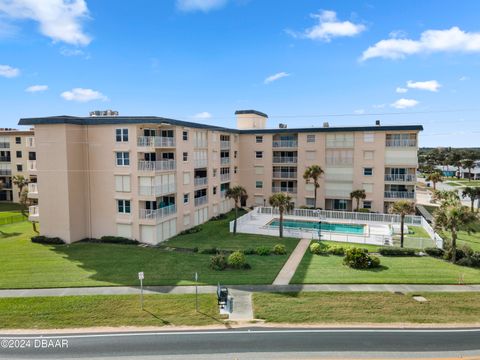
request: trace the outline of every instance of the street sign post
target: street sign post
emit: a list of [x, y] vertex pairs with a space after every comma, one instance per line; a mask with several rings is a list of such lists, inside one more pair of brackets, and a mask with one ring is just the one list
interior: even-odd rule
[[196, 293], [195, 306], [196, 312], [198, 312], [198, 272], [195, 272], [195, 295]]
[[144, 272], [139, 272], [138, 275], [139, 281], [140, 279], [141, 293], [141, 308], [143, 311], [144, 306], [143, 305], [143, 286]]

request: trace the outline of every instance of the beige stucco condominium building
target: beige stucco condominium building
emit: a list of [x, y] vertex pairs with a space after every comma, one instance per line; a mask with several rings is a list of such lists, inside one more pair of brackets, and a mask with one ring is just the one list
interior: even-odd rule
[[[224, 196], [228, 188], [240, 184], [246, 188], [248, 195], [245, 206], [261, 206], [268, 203], [269, 196], [276, 192], [289, 192], [297, 205], [339, 210], [352, 210], [350, 191], [363, 188], [367, 195], [360, 207], [383, 213], [390, 203], [399, 199], [415, 200], [418, 134], [422, 129], [421, 125], [387, 126], [346, 127], [329, 127], [327, 123], [317, 128], [266, 128], [267, 115], [254, 110], [236, 111], [238, 129], [231, 129], [158, 117], [137, 116], [98, 116], [83, 117], [61, 116], [21, 119], [19, 124], [34, 126], [37, 157], [38, 198], [40, 204], [30, 208], [30, 219], [39, 221], [42, 235], [57, 236], [68, 242], [77, 241], [84, 238], [117, 235], [136, 239], [149, 244], [159, 243], [184, 230], [204, 222], [213, 216], [229, 211], [234, 204]], [[319, 164], [325, 172], [320, 182], [317, 204], [314, 204], [314, 187], [303, 179], [303, 171], [311, 164]]]

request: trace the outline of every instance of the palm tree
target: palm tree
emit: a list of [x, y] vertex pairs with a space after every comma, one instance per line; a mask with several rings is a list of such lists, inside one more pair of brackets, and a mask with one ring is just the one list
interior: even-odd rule
[[359, 209], [360, 199], [362, 199], [362, 200], [366, 198], [366, 194], [365, 190], [361, 189], [357, 190], [355, 190], [350, 193], [350, 198], [356, 200], [356, 211], [360, 210]]
[[464, 206], [459, 202], [446, 201], [436, 211], [434, 215], [434, 224], [436, 230], [443, 230], [451, 232], [451, 241], [452, 255], [451, 259], [452, 263], [456, 263], [456, 243], [458, 235], [458, 231], [461, 229], [470, 232], [471, 227], [478, 219], [475, 213], [469, 210], [468, 206]]
[[235, 204], [235, 216], [233, 233], [234, 235], [236, 234], [237, 226], [238, 210], [240, 202], [242, 199], [246, 199], [248, 196], [247, 192], [244, 187], [243, 187], [239, 185], [228, 189], [226, 193], [226, 197], [230, 199], [233, 199]]
[[470, 159], [465, 159], [461, 161], [461, 163], [463, 168], [468, 169], [468, 180], [471, 181], [471, 170], [475, 167], [475, 163], [474, 160]]
[[279, 235], [281, 239], [283, 236], [283, 215], [285, 211], [289, 211], [293, 209], [294, 205], [292, 201], [292, 197], [286, 193], [274, 193], [269, 199], [270, 205], [274, 208], [278, 207], [279, 211]]
[[448, 158], [450, 165], [458, 167], [457, 168], [456, 177], [458, 178], [460, 177], [461, 169], [461, 161], [463, 157], [461, 152], [456, 150], [455, 150], [450, 154], [449, 154]]
[[404, 241], [404, 224], [405, 216], [408, 215], [413, 214], [415, 211], [415, 207], [414, 203], [406, 200], [399, 200], [392, 204], [389, 209], [389, 213], [394, 214], [400, 215], [401, 219], [401, 243], [400, 245], [403, 249]]
[[439, 182], [443, 182], [442, 176], [443, 175], [438, 172], [435, 172], [428, 174], [426, 178], [426, 181], [431, 181], [433, 184], [433, 190], [436, 190], [436, 184]]
[[303, 177], [306, 181], [306, 184], [313, 180], [314, 188], [314, 197], [315, 209], [317, 206], [317, 190], [320, 186], [318, 181], [320, 177], [324, 172], [322, 168], [318, 165], [310, 165], [305, 171]]
[[477, 198], [480, 198], [480, 188], [476, 187], [466, 187], [462, 192], [462, 197], [464, 198], [469, 197], [471, 202], [471, 210], [473, 213], [474, 209], [474, 203]]
[[14, 175], [12, 179], [13, 184], [17, 186], [19, 190], [18, 194], [19, 198], [19, 200], [22, 195], [23, 190], [27, 185], [28, 187], [29, 180], [22, 175]]

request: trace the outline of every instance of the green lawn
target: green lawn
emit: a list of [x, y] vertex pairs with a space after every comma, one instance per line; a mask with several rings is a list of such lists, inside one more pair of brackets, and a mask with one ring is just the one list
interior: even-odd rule
[[0, 202], [0, 212], [9, 211], [21, 210], [21, 206], [19, 203], [7, 202]]
[[[423, 227], [419, 226], [412, 226], [408, 225], [409, 233], [405, 234], [404, 241], [404, 247], [419, 249], [423, 249], [427, 247], [435, 247], [435, 242], [430, 238], [428, 234]], [[394, 246], [400, 246], [400, 235], [394, 235]]]
[[339, 256], [325, 256], [313, 255], [309, 252], [307, 252], [301, 262], [291, 282], [292, 283], [359, 283], [416, 284], [454, 284], [458, 283], [459, 277], [462, 275], [465, 283], [480, 283], [480, 269], [469, 268], [451, 264], [445, 261], [429, 257], [380, 257], [381, 261], [381, 267], [377, 269], [363, 270], [352, 269], [342, 264], [343, 257]]
[[[239, 235], [235, 237], [221, 229], [227, 224], [219, 221], [217, 231], [219, 235], [218, 241], [214, 240], [214, 234], [204, 231], [185, 237], [185, 244], [181, 235], [174, 240], [178, 247], [188, 247], [190, 242], [201, 248], [213, 246], [227, 247], [230, 239], [235, 245], [231, 248], [243, 248], [241, 238], [245, 239], [245, 248], [253, 245], [284, 243], [289, 251], [287, 255], [260, 256], [256, 255], [247, 256], [247, 261], [251, 266], [251, 270], [237, 270], [215, 271], [209, 269], [210, 255], [188, 252], [175, 252], [157, 248], [148, 248], [131, 245], [97, 244], [89, 243], [75, 243], [71, 245], [44, 245], [31, 243], [30, 238], [33, 234], [32, 228], [29, 222], [0, 226], [0, 274], [0, 288], [29, 288], [134, 285], [138, 285], [137, 272], [145, 271], [145, 285], [185, 285], [193, 283], [193, 274], [199, 272], [200, 283], [206, 284], [271, 284], [280, 270], [298, 241], [297, 239], [283, 239], [250, 236], [244, 237]], [[204, 226], [208, 229], [210, 224]]]
[[457, 323], [467, 324], [478, 323], [480, 318], [480, 293], [421, 293], [429, 302], [422, 303], [415, 301], [410, 294], [401, 295], [389, 293], [341, 292], [322, 292], [320, 293], [302, 293], [290, 294], [254, 293], [254, 313], [256, 318], [264, 319], [268, 322], [279, 323], [317, 323], [328, 324], [403, 323], [415, 323], [419, 324], [436, 323]]
[[212, 294], [199, 295], [199, 312], [195, 313], [195, 295], [146, 295], [144, 299], [144, 310], [141, 310], [139, 295], [110, 296], [77, 296], [55, 297], [0, 298], [0, 329], [74, 328], [100, 326], [128, 326], [203, 325], [220, 324], [225, 321], [218, 315], [218, 308], [216, 302], [216, 296]]

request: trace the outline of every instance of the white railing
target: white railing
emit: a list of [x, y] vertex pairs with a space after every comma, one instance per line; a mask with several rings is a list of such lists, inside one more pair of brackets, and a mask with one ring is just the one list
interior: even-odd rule
[[385, 181], [396, 182], [415, 182], [416, 180], [416, 175], [412, 174], [386, 174], [384, 179]]
[[421, 224], [422, 226], [429, 235], [431, 239], [435, 241], [436, 247], [439, 248], [443, 249], [444, 242], [443, 238], [438, 235], [431, 226], [425, 219], [422, 215], [421, 220]]
[[207, 159], [198, 159], [194, 160], [194, 166], [195, 168], [199, 168], [206, 167], [208, 162]]
[[176, 192], [176, 183], [172, 183], [168, 184], [155, 185], [147, 186], [139, 186], [139, 195], [146, 196], [158, 196], [172, 193]]
[[31, 148], [35, 147], [35, 138], [33, 137], [27, 137], [26, 140], [26, 146], [29, 148]]
[[349, 166], [353, 165], [353, 158], [338, 158], [326, 157], [326, 161], [327, 165], [340, 166], [348, 165]]
[[200, 206], [206, 204], [208, 201], [208, 196], [204, 196], [196, 198], [195, 197], [194, 202], [195, 206]]
[[386, 142], [386, 147], [415, 147], [417, 146], [417, 142], [416, 139], [387, 139]]
[[27, 163], [27, 170], [30, 171], [37, 171], [36, 164], [36, 160], [28, 160]]
[[295, 140], [275, 140], [271, 143], [274, 148], [279, 147], [291, 148], [296, 147], [298, 146], [298, 142]]
[[196, 140], [194, 144], [194, 147], [197, 148], [207, 148], [208, 146], [208, 142], [206, 141]]
[[327, 148], [353, 148], [354, 146], [354, 141], [352, 140], [327, 140], [326, 145]]
[[162, 171], [170, 171], [175, 170], [176, 167], [175, 160], [170, 160], [150, 161], [146, 161], [142, 160], [138, 162], [138, 170], [141, 171], [157, 171], [155, 172]]
[[139, 216], [140, 219], [152, 220], [156, 220], [164, 218], [171, 215], [176, 214], [176, 205], [174, 204], [175, 205], [170, 205], [162, 208], [156, 209], [140, 209]]
[[1, 169], [0, 167], [0, 175], [11, 175], [11, 169]]
[[277, 171], [273, 171], [273, 178], [295, 178], [296, 180], [297, 176], [297, 172], [291, 172]]
[[325, 180], [328, 181], [341, 181], [348, 182], [353, 181], [353, 175], [352, 173], [348, 174], [328, 174], [328, 173], [324, 175]]
[[39, 206], [37, 205], [32, 205], [34, 206], [29, 206], [29, 216], [31, 217], [35, 217], [39, 216]]
[[8, 142], [0, 142], [0, 148], [10, 148], [10, 143]]
[[405, 191], [385, 191], [384, 193], [384, 197], [386, 198], [390, 198], [409, 199], [415, 199], [415, 192]]
[[0, 156], [0, 161], [3, 162], [11, 162], [11, 157], [9, 156]]
[[196, 177], [194, 180], [194, 185], [197, 186], [203, 186], [208, 184], [208, 178], [206, 177]]
[[28, 186], [28, 193], [37, 194], [38, 194], [38, 184], [36, 183], [29, 183]]
[[227, 190], [221, 190], [220, 193], [221, 198], [226, 198], [226, 196]]
[[231, 178], [230, 173], [226, 173], [224, 174], [220, 174], [220, 181], [223, 182], [230, 181]]
[[137, 146], [142, 147], [175, 147], [175, 138], [173, 137], [150, 136], [149, 136], [141, 136], [137, 138]]
[[297, 188], [295, 187], [289, 187], [273, 186], [272, 188], [272, 192], [275, 193], [286, 192], [296, 194], [297, 192]]
[[298, 159], [298, 157], [290, 157], [274, 156], [273, 159], [273, 163], [297, 163]]
[[220, 148], [223, 149], [229, 149], [230, 147], [230, 141], [222, 141], [224, 140], [220, 141]]
[[221, 157], [220, 160], [221, 165], [229, 165], [230, 163], [230, 157]]

